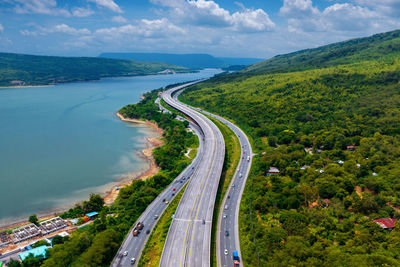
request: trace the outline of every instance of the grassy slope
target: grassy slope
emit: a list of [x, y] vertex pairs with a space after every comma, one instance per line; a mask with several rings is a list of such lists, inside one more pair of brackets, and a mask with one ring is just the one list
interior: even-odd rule
[[186, 185], [170, 204], [163, 214], [154, 228], [150, 236], [142, 253], [138, 266], [155, 267], [159, 266], [164, 245], [172, 219], [172, 215], [174, 214], [182, 196], [186, 188]]
[[0, 53], [0, 86], [10, 86], [12, 81], [17, 80], [25, 82], [25, 85], [41, 85], [76, 81], [95, 80], [104, 77], [142, 75], [153, 74], [166, 69], [173, 69], [178, 72], [188, 70], [180, 67], [163, 63], [156, 63], [133, 61], [101, 58], [79, 57], [63, 57], [26, 55], [22, 54]]

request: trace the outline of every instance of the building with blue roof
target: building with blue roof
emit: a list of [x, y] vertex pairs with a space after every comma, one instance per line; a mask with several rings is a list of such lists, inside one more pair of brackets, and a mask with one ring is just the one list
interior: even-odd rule
[[91, 212], [86, 214], [85, 214], [88, 218], [92, 219], [96, 217], [98, 214], [98, 212]]
[[39, 247], [20, 253], [19, 256], [22, 261], [26, 258], [31, 254], [33, 254], [34, 257], [41, 257], [46, 258], [47, 247], [48, 246], [44, 245]]

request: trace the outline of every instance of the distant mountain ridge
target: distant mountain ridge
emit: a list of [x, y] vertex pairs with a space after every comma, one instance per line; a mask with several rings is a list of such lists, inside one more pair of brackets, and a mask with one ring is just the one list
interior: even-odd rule
[[185, 67], [193, 69], [212, 68], [225, 68], [234, 65], [249, 65], [260, 61], [264, 59], [252, 58], [234, 58], [224, 57], [220, 58], [207, 54], [180, 54], [158, 53], [114, 53], [110, 52], [100, 54], [99, 57], [104, 58], [122, 59], [127, 60], [132, 60], [152, 62], [161, 62]]
[[93, 57], [69, 57], [41, 56], [20, 54], [8, 53], [0, 53], [0, 86], [42, 85], [79, 81], [96, 80], [104, 77], [131, 76], [145, 75], [161, 73], [170, 70], [169, 72], [186, 72], [190, 70], [170, 64], [143, 62]]

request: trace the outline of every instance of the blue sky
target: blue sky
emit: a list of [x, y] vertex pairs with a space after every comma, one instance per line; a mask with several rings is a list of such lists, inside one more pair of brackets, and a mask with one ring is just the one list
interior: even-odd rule
[[235, 57], [252, 57], [267, 58], [275, 55], [349, 39], [400, 28], [400, 0], [241, 0], [235, 1], [223, 0], [37, 0], [0, 0], [0, 51], [44, 55], [85, 56], [95, 56], [103, 52], [157, 52], [180, 53], [208, 53], [216, 56]]

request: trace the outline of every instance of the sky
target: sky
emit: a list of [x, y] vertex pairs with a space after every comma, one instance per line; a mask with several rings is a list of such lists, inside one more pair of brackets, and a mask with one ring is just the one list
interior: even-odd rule
[[367, 36], [400, 28], [400, 0], [220, 0], [0, 0], [0, 52], [6, 52], [42, 55], [75, 56], [97, 56], [103, 52], [151, 52], [174, 53], [206, 53], [222, 57], [244, 57], [267, 58], [276, 55], [359, 37]]

